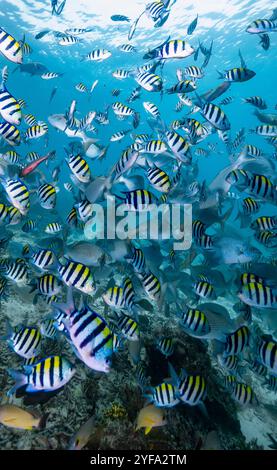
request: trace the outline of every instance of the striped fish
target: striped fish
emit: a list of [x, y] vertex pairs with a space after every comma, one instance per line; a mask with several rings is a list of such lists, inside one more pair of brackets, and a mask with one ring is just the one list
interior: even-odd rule
[[88, 91], [87, 87], [82, 83], [78, 83], [75, 87], [76, 90], [82, 93], [87, 93]]
[[120, 46], [119, 45], [119, 49], [123, 52], [128, 53], [132, 53], [136, 51], [136, 48], [130, 44], [124, 44]]
[[269, 308], [276, 308], [277, 304], [277, 296], [273, 292], [271, 288], [262, 284], [258, 282], [250, 282], [249, 284], [245, 284], [242, 288], [241, 292], [239, 294], [239, 298], [248, 305], [252, 307]]
[[40, 157], [40, 155], [36, 152], [28, 152], [28, 154], [26, 156], [26, 161], [29, 163], [31, 163], [39, 159]]
[[144, 189], [138, 189], [133, 191], [125, 192], [125, 198], [121, 198], [123, 199], [123, 204], [125, 204], [129, 211], [141, 211], [148, 210], [149, 206], [149, 205], [154, 204], [156, 203], [156, 199], [154, 195], [149, 191]]
[[9, 279], [15, 282], [20, 285], [21, 284], [27, 284], [28, 280], [28, 270], [26, 264], [21, 262], [13, 261], [15, 262], [9, 262], [6, 268], [5, 272], [5, 276]]
[[[119, 80], [123, 80], [128, 78], [129, 76], [130, 78], [130, 72], [126, 70], [122, 69], [116, 69], [112, 74], [113, 77]], [[117, 96], [120, 94], [118, 93], [114, 95], [112, 96]]]
[[250, 369], [256, 374], [261, 377], [266, 377], [267, 375], [267, 367], [259, 361], [255, 359], [256, 360], [251, 361], [249, 365], [250, 365]]
[[243, 383], [234, 383], [234, 387], [231, 395], [236, 401], [242, 405], [252, 404], [257, 403], [257, 399], [251, 387]]
[[3, 160], [11, 164], [20, 164], [20, 155], [15, 151], [11, 150], [2, 155]]
[[226, 356], [222, 355], [218, 355], [218, 361], [221, 367], [223, 367], [225, 370], [230, 371], [236, 372], [238, 368], [239, 362], [238, 357], [235, 355], [230, 355]]
[[142, 250], [137, 248], [133, 248], [133, 253], [131, 258], [126, 260], [130, 262], [134, 269], [137, 273], [143, 273], [145, 272], [146, 262], [145, 257]]
[[20, 223], [22, 219], [22, 215], [19, 210], [15, 207], [11, 206], [8, 207], [9, 213], [9, 224], [10, 226], [19, 224]]
[[173, 354], [174, 350], [174, 346], [173, 339], [168, 337], [162, 337], [157, 343], [157, 347], [161, 353], [167, 357], [171, 356]]
[[277, 377], [273, 375], [270, 375], [268, 380], [267, 383], [268, 389], [276, 393], [277, 391]]
[[254, 235], [257, 240], [265, 246], [270, 248], [271, 247], [276, 247], [277, 245], [277, 234], [274, 232], [266, 231], [262, 230]]
[[92, 274], [89, 268], [82, 264], [67, 260], [66, 264], [64, 266], [62, 265], [59, 266], [58, 271], [62, 280], [67, 286], [71, 286], [84, 293], [88, 294], [92, 294], [95, 290]]
[[112, 56], [111, 52], [105, 49], [97, 49], [87, 54], [84, 58], [84, 60], [89, 61], [101, 62], [107, 59]]
[[22, 48], [19, 42], [15, 40], [16, 39], [9, 34], [2, 28], [0, 28], [0, 53], [6, 58], [12, 62], [19, 64], [22, 64], [23, 60], [23, 55]]
[[167, 173], [156, 166], [152, 167], [154, 168], [149, 167], [146, 172], [147, 179], [148, 179], [150, 183], [156, 190], [160, 192], [165, 193], [169, 192], [171, 185], [169, 177]]
[[117, 142], [122, 140], [130, 131], [130, 129], [123, 131], [119, 131], [115, 133], [110, 137], [110, 141], [113, 142]]
[[143, 153], [156, 154], [160, 154], [166, 152], [167, 150], [166, 144], [163, 141], [159, 140], [151, 140], [147, 142], [144, 143], [142, 147], [143, 150], [142, 151]]
[[259, 211], [260, 208], [260, 204], [251, 197], [246, 197], [248, 198], [243, 199], [242, 204], [243, 212], [246, 214], [254, 214]]
[[58, 40], [58, 44], [62, 46], [69, 46], [80, 42], [79, 38], [78, 38], [74, 36], [63, 36]]
[[179, 134], [173, 131], [167, 131], [165, 134], [167, 141], [167, 143], [174, 155], [184, 163], [190, 163], [191, 161], [190, 150], [190, 143], [183, 137]]
[[191, 406], [196, 406], [202, 403], [206, 395], [207, 390], [207, 386], [204, 377], [197, 375], [188, 375], [182, 379], [181, 377], [178, 387], [179, 394], [180, 400], [187, 404]]
[[115, 168], [115, 172], [117, 178], [118, 177], [131, 169], [135, 163], [139, 155], [139, 153], [135, 150], [131, 150], [130, 148], [125, 151], [123, 151], [120, 158], [116, 164]]
[[197, 87], [194, 81], [192, 80], [182, 80], [172, 87], [166, 90], [166, 91], [168, 94], [172, 94], [176, 93], [181, 94], [188, 93], [196, 90]]
[[32, 126], [28, 128], [24, 135], [25, 140], [37, 139], [45, 135], [48, 131], [48, 127], [46, 123], [41, 122], [36, 125]]
[[203, 105], [201, 105], [201, 113], [206, 120], [212, 124], [215, 128], [220, 130], [223, 131], [229, 130], [231, 126], [229, 121], [227, 117], [223, 111], [220, 107], [212, 103], [206, 103]]
[[62, 76], [62, 74], [53, 72], [47, 72], [43, 74], [42, 73], [41, 78], [45, 80], [49, 80], [53, 79], [58, 78], [61, 76]]
[[160, 113], [156, 105], [153, 103], [146, 101], [148, 102], [143, 102], [144, 109], [150, 114], [154, 117], [156, 118], [160, 117]]
[[234, 100], [234, 98], [230, 96], [231, 97], [227, 97], [222, 100], [219, 104], [220, 106], [225, 105], [225, 106], [231, 104]]
[[49, 234], [55, 234], [61, 232], [63, 229], [62, 225], [60, 223], [56, 222], [52, 222], [48, 224], [47, 224], [45, 228], [45, 232]]
[[248, 345], [249, 347], [250, 332], [247, 326], [244, 325], [236, 330], [235, 332], [228, 335], [226, 340], [224, 352], [224, 356], [235, 355], [239, 354], [244, 351], [244, 350]]
[[22, 231], [26, 233], [32, 232], [38, 228], [35, 220], [29, 219], [31, 220], [27, 220], [21, 228]]
[[224, 73], [218, 72], [219, 74], [219, 78], [221, 78], [229, 82], [244, 82], [249, 80], [255, 76], [256, 74], [255, 72], [243, 67], [239, 67], [241, 68], [234, 68], [229, 70]]
[[125, 308], [131, 311], [134, 307], [135, 291], [134, 293], [133, 285], [131, 279], [127, 277], [124, 281], [123, 286], [123, 295], [125, 303], [124, 304]]
[[267, 107], [266, 103], [264, 99], [258, 96], [253, 96], [251, 97], [250, 97], [243, 99], [244, 102], [252, 105], [258, 108], [259, 109], [263, 110], [267, 108]]
[[32, 261], [36, 267], [42, 270], [48, 270], [49, 268], [54, 266], [56, 262], [56, 257], [52, 250], [45, 249], [41, 249], [37, 251], [32, 253], [31, 256]]
[[133, 319], [129, 316], [121, 312], [119, 316], [116, 321], [116, 323], [122, 335], [129, 341], [138, 341], [139, 339], [139, 330], [138, 323]]
[[12, 396], [19, 388], [26, 386], [25, 390], [28, 392], [34, 392], [43, 391], [47, 392], [57, 390], [63, 387], [73, 377], [75, 370], [71, 363], [68, 360], [61, 356], [50, 356], [39, 361], [34, 364], [28, 366], [24, 366], [24, 373], [18, 372], [8, 368], [8, 373], [16, 382], [14, 386], [7, 392], [7, 396]]
[[111, 308], [118, 309], [124, 308], [125, 304], [125, 300], [123, 291], [123, 287], [116, 286], [109, 288], [102, 296], [102, 297], [106, 304], [110, 306]]
[[155, 74], [147, 72], [140, 72], [134, 77], [136, 81], [141, 87], [147, 91], [152, 92], [157, 92], [161, 91], [163, 86], [163, 82], [161, 77]]
[[210, 329], [209, 323], [207, 318], [204, 312], [200, 310], [188, 307], [187, 306], [182, 315], [181, 325], [192, 334], [195, 336], [200, 337], [209, 333]]
[[202, 279], [204, 280], [199, 280], [194, 283], [193, 288], [194, 291], [199, 297], [209, 299], [214, 299], [216, 298], [216, 294], [213, 286], [209, 281], [208, 279]]
[[9, 207], [4, 204], [0, 203], [0, 222], [9, 223]]
[[17, 100], [10, 94], [3, 82], [0, 91], [0, 114], [4, 120], [11, 124], [16, 126], [20, 125], [22, 117], [21, 109], [19, 104]]
[[40, 294], [48, 296], [56, 295], [60, 292], [61, 288], [60, 282], [59, 281], [57, 277], [51, 274], [45, 274], [37, 279], [32, 281], [31, 285], [32, 287], [30, 291], [30, 293], [35, 292], [33, 291], [38, 291]]
[[177, 388], [170, 383], [164, 382], [153, 388], [152, 386], [150, 389], [150, 393], [144, 395], [149, 401], [154, 403], [155, 406], [160, 407], [172, 407], [179, 403], [178, 392]]
[[8, 144], [12, 146], [16, 146], [20, 145], [21, 139], [20, 135], [20, 131], [13, 125], [8, 122], [3, 122], [5, 123], [0, 123], [0, 134], [2, 138], [6, 140]]
[[277, 194], [276, 189], [274, 185], [270, 180], [270, 179], [263, 175], [254, 174], [248, 184], [247, 189], [250, 193], [263, 198], [273, 200], [273, 201], [277, 199]]
[[258, 347], [258, 351], [259, 359], [263, 365], [267, 367], [270, 373], [277, 375], [277, 343], [269, 337], [267, 336], [263, 336], [260, 341]]
[[158, 279], [152, 272], [149, 271], [144, 273], [140, 274], [140, 277], [142, 281], [143, 286], [146, 292], [151, 300], [158, 301], [160, 297], [161, 293], [161, 285], [159, 280]]
[[184, 75], [190, 77], [194, 78], [195, 79], [199, 79], [204, 77], [204, 70], [201, 68], [197, 66], [193, 65], [193, 66], [186, 67], [184, 70]]
[[13, 330], [9, 324], [7, 338], [8, 345], [13, 349], [13, 351], [17, 354], [22, 357], [26, 358], [30, 358], [36, 356], [40, 353], [41, 343], [41, 336], [40, 332], [37, 328], [21, 326], [17, 327]]
[[57, 329], [55, 326], [55, 324], [56, 320], [52, 318], [45, 318], [40, 324], [40, 329], [41, 335], [42, 335], [50, 339], [56, 339], [57, 335]]
[[81, 359], [88, 367], [96, 371], [109, 372], [110, 368], [110, 360], [113, 350], [113, 334], [106, 322], [99, 314], [87, 307], [85, 307], [80, 311], [75, 309], [70, 313], [68, 322], [66, 324], [72, 342], [75, 347], [76, 348]]
[[77, 227], [78, 221], [77, 213], [77, 209], [74, 207], [72, 207], [72, 208], [67, 216], [66, 221], [67, 224], [72, 227]]
[[74, 175], [79, 181], [83, 183], [87, 183], [90, 181], [91, 175], [89, 167], [85, 159], [84, 159], [79, 155], [71, 155], [68, 161], [68, 165], [70, 169]]
[[240, 281], [241, 285], [245, 285], [251, 283], [251, 282], [264, 283], [263, 279], [256, 275], [252, 273], [246, 272], [247, 273], [242, 273], [240, 277]]
[[251, 228], [255, 228], [261, 230], [267, 230], [276, 229], [277, 227], [277, 217], [275, 216], [260, 216], [262, 217], [258, 217], [251, 225]]
[[180, 59], [188, 57], [195, 53], [194, 49], [187, 41], [183, 40], [170, 40], [165, 43], [161, 46], [150, 51], [144, 55], [144, 59], [157, 59], [161, 60], [172, 59]]
[[51, 210], [55, 207], [56, 203], [56, 191], [55, 187], [48, 183], [44, 183], [38, 187], [38, 196], [39, 202], [42, 208]]
[[227, 390], [232, 391], [234, 388], [237, 382], [236, 376], [232, 375], [228, 375], [224, 377], [224, 386]]
[[9, 180], [2, 182], [8, 197], [12, 205], [18, 209], [22, 215], [26, 215], [30, 207], [30, 199], [29, 192], [25, 184], [19, 179], [14, 180], [10, 179]]
[[245, 150], [247, 154], [248, 155], [256, 158], [262, 156], [263, 154], [262, 150], [259, 149], [255, 146], [250, 144], [246, 146]]
[[197, 238], [198, 239], [202, 237], [204, 235], [206, 227], [205, 226], [200, 220], [194, 220], [192, 223], [192, 232], [193, 238]]
[[78, 212], [79, 218], [82, 220], [80, 221], [86, 222], [91, 218], [93, 211], [93, 204], [92, 204], [87, 200], [85, 199], [79, 203], [75, 206]]
[[275, 31], [277, 31], [277, 27], [275, 9], [271, 18], [272, 19], [259, 19], [254, 21], [246, 28], [246, 32], [253, 34], [261, 34], [270, 32]]
[[255, 133], [258, 135], [260, 135], [266, 137], [277, 137], [277, 125], [273, 125], [265, 124], [264, 125], [260, 125], [255, 128], [254, 130], [250, 130], [250, 132]]

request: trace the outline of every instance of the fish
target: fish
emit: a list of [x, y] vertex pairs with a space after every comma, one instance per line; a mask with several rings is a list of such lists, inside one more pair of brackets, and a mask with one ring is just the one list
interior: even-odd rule
[[145, 435], [149, 434], [153, 427], [158, 427], [163, 426], [167, 424], [166, 418], [162, 408], [159, 408], [154, 405], [148, 405], [140, 410], [136, 419], [136, 427], [135, 431], [137, 432], [140, 428], [145, 428]]
[[0, 338], [6, 340], [9, 346], [15, 353], [24, 358], [29, 358], [37, 356], [40, 352], [41, 346], [41, 336], [40, 332], [37, 328], [33, 327], [17, 326], [14, 330], [8, 322], [7, 327], [8, 330], [6, 336]]
[[165, 407], [166, 408], [170, 408], [176, 405], [179, 401], [178, 394], [177, 390], [175, 386], [167, 382], [163, 382], [155, 387], [150, 387], [150, 394], [145, 394], [145, 398], [146, 398], [151, 402], [153, 402], [154, 406], [161, 408]]
[[89, 441], [89, 440], [95, 429], [95, 419], [94, 417], [90, 417], [85, 423], [83, 423], [76, 433], [73, 436], [70, 441], [68, 449], [71, 450], [81, 450], [86, 446]]
[[[113, 351], [113, 335], [106, 322], [98, 313], [85, 306], [80, 311], [75, 309], [74, 301], [70, 300], [65, 306], [59, 306], [58, 304], [54, 304], [54, 308], [58, 308], [69, 315], [68, 319], [64, 321], [64, 323], [76, 351], [83, 362], [90, 368], [97, 371], [108, 373], [110, 370], [110, 362]], [[70, 290], [68, 295], [70, 296]]]
[[19, 42], [12, 36], [8, 33], [1, 27], [0, 30], [0, 53], [6, 58], [10, 61], [15, 63], [18, 64], [22, 64], [23, 60], [23, 55], [22, 48]]
[[15, 384], [7, 393], [8, 396], [12, 396], [20, 388], [25, 387], [26, 392], [33, 393], [40, 391], [44, 391], [48, 392], [58, 390], [68, 383], [75, 374], [75, 369], [69, 361], [64, 356], [50, 356], [43, 359], [34, 364], [28, 366], [24, 366], [24, 373], [12, 369], [8, 369], [8, 374], [15, 380]]
[[24, 177], [25, 177], [31, 173], [43, 162], [49, 159], [53, 160], [56, 154], [55, 150], [50, 152], [49, 151], [46, 155], [36, 159], [36, 160], [32, 162], [28, 165], [22, 168], [19, 175], [21, 178]]
[[111, 17], [112, 21], [117, 22], [130, 22], [130, 19], [124, 15], [112, 15]]
[[191, 22], [187, 29], [187, 33], [188, 35], [192, 35], [195, 30], [197, 26], [198, 20], [198, 14], [195, 19]]
[[46, 423], [48, 416], [47, 414], [41, 415], [22, 408], [16, 405], [12, 404], [2, 404], [0, 407], [0, 423], [5, 426], [10, 428], [17, 429], [28, 430], [30, 431], [36, 429], [45, 429]]

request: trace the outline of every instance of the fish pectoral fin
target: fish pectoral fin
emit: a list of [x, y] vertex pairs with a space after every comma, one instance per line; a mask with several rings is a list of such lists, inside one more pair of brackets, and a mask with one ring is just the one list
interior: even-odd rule
[[152, 427], [150, 426], [149, 426], [145, 428], [145, 435], [146, 435], [151, 431]]

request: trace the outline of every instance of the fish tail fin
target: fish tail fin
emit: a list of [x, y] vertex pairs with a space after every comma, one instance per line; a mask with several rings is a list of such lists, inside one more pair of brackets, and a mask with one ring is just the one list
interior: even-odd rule
[[45, 429], [47, 420], [50, 414], [51, 413], [44, 413], [39, 422], [39, 423], [38, 427], [40, 430]]
[[28, 383], [28, 380], [25, 374], [21, 372], [16, 371], [12, 369], [7, 369], [8, 374], [15, 380], [15, 385], [7, 392], [7, 396], [9, 397], [13, 395], [17, 390]]
[[133, 122], [133, 127], [136, 128], [138, 127], [140, 120], [140, 113], [136, 112], [134, 115]]
[[217, 70], [218, 75], [218, 79], [224, 79], [224, 74], [222, 72], [218, 71]]
[[67, 289], [67, 298], [65, 303], [58, 303], [52, 302], [52, 307], [58, 310], [60, 310], [67, 314], [68, 316], [75, 308], [75, 306], [72, 292], [72, 288], [71, 287]]

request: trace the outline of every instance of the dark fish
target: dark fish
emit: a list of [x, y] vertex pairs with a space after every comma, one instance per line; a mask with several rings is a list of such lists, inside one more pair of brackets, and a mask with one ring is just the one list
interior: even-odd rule
[[231, 84], [230, 82], [223, 82], [217, 87], [208, 91], [202, 95], [201, 96], [202, 99], [207, 102], [211, 102], [213, 101], [224, 93], [230, 88]]
[[261, 41], [260, 39], [260, 43], [262, 47], [264, 50], [268, 50], [270, 46], [270, 39], [268, 34], [262, 34], [261, 36], [260, 34]]
[[63, 0], [58, 6], [58, 0], [51, 0], [52, 11], [52, 15], [54, 15], [59, 16], [62, 12], [65, 6], [66, 2], [66, 0]]
[[49, 103], [51, 103], [57, 91], [58, 87], [54, 87], [52, 91], [49, 99]]
[[123, 15], [112, 15], [111, 18], [112, 21], [117, 22], [123, 21], [128, 22], [130, 22], [130, 19], [127, 17]]
[[32, 62], [34, 63], [20, 64], [15, 70], [14, 68], [14, 72], [19, 68], [21, 72], [29, 73], [31, 76], [38, 75], [40, 76], [45, 73], [49, 72], [48, 68], [42, 64], [37, 62]]
[[202, 65], [202, 68], [205, 68], [208, 64], [212, 54], [213, 42], [214, 41], [212, 41], [209, 49], [205, 48], [202, 43], [199, 46], [202, 53], [205, 57], [204, 61]]
[[51, 32], [51, 30], [47, 30], [49, 29], [45, 30], [44, 30], [38, 33], [35, 37], [35, 39], [39, 39], [43, 38], [43, 37]]
[[187, 29], [187, 34], [190, 35], [193, 33], [196, 28], [198, 20], [198, 14], [195, 19], [191, 22]]

